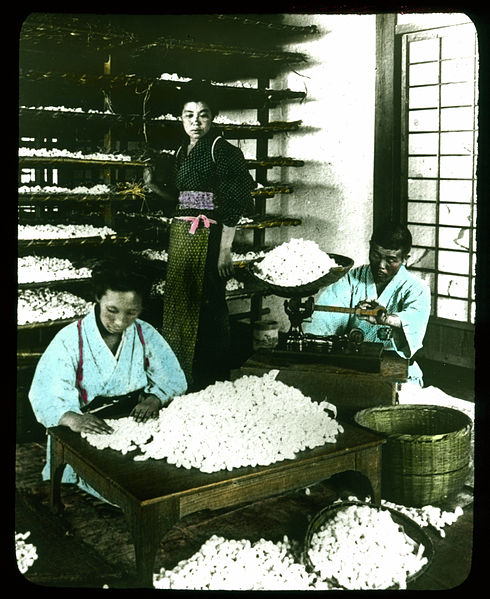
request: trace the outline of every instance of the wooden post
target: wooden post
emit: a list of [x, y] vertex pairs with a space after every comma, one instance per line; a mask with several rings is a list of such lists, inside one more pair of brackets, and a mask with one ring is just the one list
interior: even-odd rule
[[398, 100], [400, 87], [398, 63], [399, 51], [395, 38], [396, 15], [383, 13], [376, 16], [376, 72], [375, 95], [375, 130], [373, 219], [373, 227], [385, 218], [400, 219], [400, 162], [399, 158], [400, 150], [399, 128], [400, 108]]
[[[112, 203], [109, 202], [104, 205], [104, 221], [106, 226], [111, 226], [113, 219]], [[112, 149], [112, 131], [109, 127], [104, 136], [104, 149], [109, 153]], [[103, 75], [110, 75], [112, 71], [112, 56], [109, 55], [103, 66]], [[106, 167], [104, 170], [104, 183], [110, 185], [112, 182], [112, 172], [111, 167]], [[109, 92], [106, 92], [104, 99], [104, 110], [110, 109], [110, 99]]]
[[[258, 295], [253, 295], [251, 299], [251, 312], [250, 317], [251, 323], [256, 320], [260, 319], [262, 312], [262, 296]], [[268, 156], [268, 137], [262, 136], [256, 140], [256, 160], [265, 160]], [[253, 241], [254, 249], [261, 249], [265, 244], [265, 229], [255, 229], [253, 233]], [[267, 125], [269, 122], [269, 108], [266, 103], [257, 110], [257, 119], [261, 125]], [[256, 181], [264, 186], [267, 185], [267, 178], [268, 176], [267, 167], [261, 166], [256, 166]], [[255, 200], [255, 211], [260, 217], [266, 214], [266, 198], [257, 197]], [[264, 90], [268, 88], [270, 82], [268, 78], [258, 78], [258, 88]]]

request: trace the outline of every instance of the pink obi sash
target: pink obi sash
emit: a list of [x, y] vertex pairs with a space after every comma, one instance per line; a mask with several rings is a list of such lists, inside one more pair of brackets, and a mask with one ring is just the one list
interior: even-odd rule
[[177, 219], [187, 221], [191, 223], [189, 233], [194, 234], [198, 226], [200, 221], [202, 221], [205, 227], [205, 228], [209, 228], [210, 224], [217, 224], [217, 221], [213, 220], [202, 214], [196, 216], [182, 216], [174, 217]]

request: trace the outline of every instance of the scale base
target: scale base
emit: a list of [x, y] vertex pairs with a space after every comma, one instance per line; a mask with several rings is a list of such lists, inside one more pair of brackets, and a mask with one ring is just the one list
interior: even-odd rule
[[329, 364], [348, 369], [376, 373], [380, 371], [383, 348], [383, 343], [367, 342], [362, 342], [356, 350], [348, 349], [341, 351], [311, 351], [288, 349], [282, 345], [272, 349], [261, 349], [260, 352], [269, 353], [273, 356], [283, 358], [290, 362], [303, 363], [308, 362]]

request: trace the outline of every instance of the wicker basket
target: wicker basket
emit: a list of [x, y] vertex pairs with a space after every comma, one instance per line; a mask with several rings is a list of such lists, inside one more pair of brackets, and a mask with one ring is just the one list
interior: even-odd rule
[[[423, 574], [430, 566], [434, 555], [434, 550], [432, 542], [429, 536], [417, 523], [407, 516], [390, 507], [372, 504], [360, 501], [347, 500], [333, 503], [325, 507], [315, 514], [309, 522], [303, 543], [302, 554], [302, 561], [306, 568], [310, 572], [316, 572], [315, 567], [310, 558], [308, 551], [311, 545], [313, 535], [330, 519], [336, 516], [338, 512], [352, 505], [367, 506], [373, 509], [381, 511], [388, 511], [392, 518], [411, 539], [424, 546], [423, 556], [427, 558], [427, 563], [417, 572], [407, 577], [407, 583], [413, 582]], [[344, 588], [335, 580], [330, 579], [327, 581], [340, 588]]]
[[386, 434], [387, 440], [382, 449], [382, 494], [383, 498], [402, 505], [420, 507], [442, 501], [459, 491], [462, 487], [469, 471], [471, 444], [471, 419], [465, 414], [455, 409], [431, 405], [418, 405], [406, 404], [394, 406], [378, 406], [360, 411], [354, 417], [357, 424], [373, 431]]

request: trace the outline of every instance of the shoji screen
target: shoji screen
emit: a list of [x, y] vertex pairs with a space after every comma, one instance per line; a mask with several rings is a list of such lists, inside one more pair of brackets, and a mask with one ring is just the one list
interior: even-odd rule
[[476, 252], [476, 163], [477, 157], [478, 57], [477, 38], [474, 24], [458, 25], [402, 35], [402, 123], [401, 132], [402, 152], [401, 189], [406, 203], [407, 221], [415, 242], [409, 266], [430, 282], [433, 295], [433, 316], [472, 323], [475, 315], [474, 285]]

